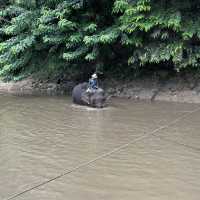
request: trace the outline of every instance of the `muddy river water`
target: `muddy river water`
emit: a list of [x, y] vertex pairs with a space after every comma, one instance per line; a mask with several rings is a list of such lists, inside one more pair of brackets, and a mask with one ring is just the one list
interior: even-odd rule
[[12, 199], [19, 200], [137, 200], [200, 200], [200, 105], [192, 104], [135, 102], [121, 99], [113, 99], [107, 108], [100, 110], [73, 105], [70, 98], [64, 97], [13, 96], [0, 95], [0, 200]]

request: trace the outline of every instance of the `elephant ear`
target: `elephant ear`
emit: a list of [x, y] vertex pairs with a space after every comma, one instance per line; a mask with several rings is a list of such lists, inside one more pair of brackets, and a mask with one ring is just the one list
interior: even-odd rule
[[96, 95], [100, 95], [104, 96], [105, 95], [105, 91], [101, 88], [98, 88], [96, 92], [95, 93]]

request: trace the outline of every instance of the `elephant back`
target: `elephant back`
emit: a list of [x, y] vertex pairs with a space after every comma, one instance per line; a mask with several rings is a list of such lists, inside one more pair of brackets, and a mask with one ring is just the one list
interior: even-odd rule
[[73, 88], [72, 94], [73, 102], [75, 103], [82, 104], [82, 100], [81, 99], [82, 95], [86, 90], [88, 86], [88, 83], [84, 82], [85, 83], [81, 83], [77, 85]]

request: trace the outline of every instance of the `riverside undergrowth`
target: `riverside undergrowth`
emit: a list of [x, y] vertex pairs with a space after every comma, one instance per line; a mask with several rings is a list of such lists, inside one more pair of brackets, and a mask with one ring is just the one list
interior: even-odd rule
[[8, 80], [12, 79], [17, 80], [36, 73], [45, 75], [48, 77], [60, 76], [61, 77], [86, 76], [95, 71], [101, 72], [107, 75], [126, 76], [132, 76], [142, 69], [149, 69], [149, 66], [156, 66], [156, 68], [174, 69], [180, 71], [187, 69], [198, 70], [199, 66], [200, 52], [200, 4], [198, 0], [176, 0], [172, 1], [166, 0], [72, 0], [2, 0], [0, 2], [0, 76]]

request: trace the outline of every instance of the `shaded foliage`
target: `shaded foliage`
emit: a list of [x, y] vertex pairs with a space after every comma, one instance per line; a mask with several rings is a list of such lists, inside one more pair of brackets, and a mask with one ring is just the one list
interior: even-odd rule
[[97, 1], [93, 0], [5, 0], [0, 5], [0, 76], [16, 80], [32, 74], [36, 72], [42, 72], [53, 76], [63, 74], [67, 75], [73, 72], [87, 74], [95, 70], [110, 73], [110, 72], [119, 74], [132, 73], [141, 68], [148, 68], [149, 65], [158, 65], [176, 69], [178, 71], [185, 68], [198, 68], [200, 56], [200, 4], [198, 0], [173, 1], [161, 0], [101, 0]]

